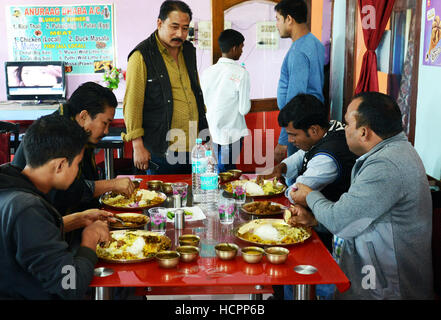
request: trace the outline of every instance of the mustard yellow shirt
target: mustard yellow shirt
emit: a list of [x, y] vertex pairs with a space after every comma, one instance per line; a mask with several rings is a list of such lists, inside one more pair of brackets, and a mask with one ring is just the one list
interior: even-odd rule
[[[191, 151], [190, 147], [193, 143], [197, 135], [198, 111], [196, 100], [192, 89], [181, 46], [178, 56], [178, 64], [155, 35], [159, 50], [163, 58], [170, 79], [173, 99], [173, 112], [171, 126], [172, 131], [170, 135], [175, 137], [171, 142], [170, 151]], [[142, 118], [147, 75], [147, 69], [142, 55], [139, 51], [135, 51], [130, 57], [128, 63], [126, 77], [126, 88], [123, 105], [123, 111], [127, 134], [122, 134], [124, 141], [130, 141], [144, 135], [144, 130], [142, 126]], [[192, 122], [194, 129], [188, 128]]]

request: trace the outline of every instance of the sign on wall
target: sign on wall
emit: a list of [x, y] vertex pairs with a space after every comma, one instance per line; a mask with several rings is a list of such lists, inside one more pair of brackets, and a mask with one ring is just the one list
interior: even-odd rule
[[6, 11], [7, 18], [8, 40], [9, 60], [16, 61], [63, 61], [72, 68], [71, 74], [88, 74], [100, 72], [104, 72], [104, 65], [115, 65], [114, 22], [113, 24], [114, 11], [113, 4], [95, 5], [43, 6], [9, 6]]
[[441, 45], [440, 41], [441, 37], [441, 0], [427, 0], [425, 18], [424, 41], [424, 55], [423, 64], [433, 66], [441, 66]]
[[266, 22], [256, 22], [256, 48], [261, 49], [279, 49], [279, 34], [276, 25], [276, 21], [270, 21]]
[[[198, 45], [199, 49], [206, 50], [211, 50], [211, 39], [212, 25], [211, 21], [199, 21], [198, 24], [198, 36], [197, 34]], [[231, 29], [232, 24], [231, 21], [226, 21], [225, 19], [224, 24], [224, 29]]]

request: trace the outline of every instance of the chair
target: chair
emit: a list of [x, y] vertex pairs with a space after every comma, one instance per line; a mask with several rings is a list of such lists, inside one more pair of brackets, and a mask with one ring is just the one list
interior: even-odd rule
[[19, 139], [19, 124], [12, 123], [8, 122], [0, 121], [0, 164], [7, 163], [11, 161], [11, 155], [14, 154], [17, 149], [20, 142]]

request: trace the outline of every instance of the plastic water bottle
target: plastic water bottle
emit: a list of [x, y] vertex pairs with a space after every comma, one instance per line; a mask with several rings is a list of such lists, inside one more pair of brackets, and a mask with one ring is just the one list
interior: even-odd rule
[[218, 171], [217, 162], [211, 150], [206, 150], [205, 155], [207, 160], [207, 164], [206, 171], [201, 176], [201, 186], [203, 198], [202, 201], [204, 206], [206, 206], [209, 210], [215, 210], [217, 205], [218, 197]]
[[205, 173], [207, 165], [207, 159], [205, 155], [206, 148], [202, 144], [202, 139], [196, 139], [196, 144], [193, 148], [191, 153], [192, 171], [192, 186], [193, 202], [200, 202], [202, 201], [201, 178], [200, 180], [201, 174]]

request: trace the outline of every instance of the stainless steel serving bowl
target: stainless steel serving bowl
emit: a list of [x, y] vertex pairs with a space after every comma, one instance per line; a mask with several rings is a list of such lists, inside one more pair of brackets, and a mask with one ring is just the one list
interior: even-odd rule
[[239, 179], [242, 174], [242, 171], [238, 169], [233, 169], [226, 171], [229, 172], [233, 174], [233, 179]]
[[271, 264], [280, 264], [285, 263], [288, 257], [289, 251], [288, 249], [281, 247], [269, 247], [264, 250], [267, 258]]
[[221, 259], [224, 260], [230, 260], [234, 258], [237, 254], [237, 252], [239, 248], [236, 244], [230, 243], [220, 243], [215, 246], [216, 255]]
[[150, 190], [157, 191], [161, 191], [163, 182], [159, 180], [151, 180], [146, 182], [147, 188]]
[[199, 248], [195, 246], [181, 246], [176, 249], [176, 250], [180, 255], [180, 260], [184, 262], [191, 262], [195, 260], [196, 260], [199, 255]]
[[227, 182], [233, 179], [234, 175], [233, 173], [229, 172], [222, 172], [218, 174], [219, 176], [220, 182], [223, 183]]
[[160, 267], [165, 268], [172, 268], [176, 267], [179, 262], [180, 256], [180, 254], [176, 251], [161, 251], [156, 254], [156, 260], [157, 260]]
[[184, 234], [186, 235], [181, 235], [178, 240], [179, 240], [180, 247], [181, 246], [193, 246], [197, 247], [199, 245], [200, 241], [200, 237], [196, 235], [190, 234]]
[[246, 247], [241, 249], [242, 253], [242, 256], [245, 261], [249, 263], [257, 263], [261, 261], [263, 257], [264, 253], [264, 249], [263, 249], [259, 247], [252, 246], [250, 247]]
[[165, 194], [169, 195], [174, 193], [173, 192], [172, 183], [162, 183], [162, 190]]

